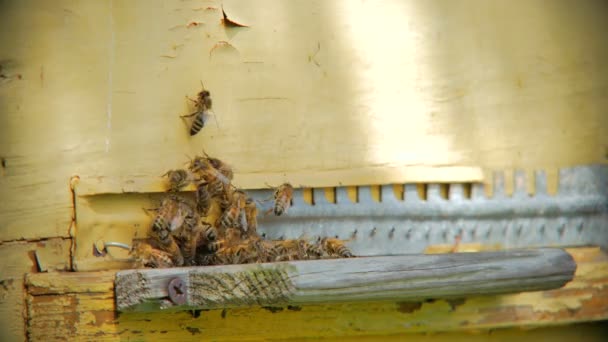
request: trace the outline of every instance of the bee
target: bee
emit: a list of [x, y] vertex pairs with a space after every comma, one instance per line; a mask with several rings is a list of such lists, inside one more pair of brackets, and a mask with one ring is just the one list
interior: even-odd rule
[[275, 215], [279, 216], [286, 212], [291, 205], [293, 194], [293, 188], [290, 183], [285, 183], [276, 188], [274, 195], [274, 199], [275, 203], [273, 209]]
[[190, 129], [190, 135], [193, 136], [197, 134], [205, 125], [210, 115], [210, 111], [212, 107], [212, 100], [210, 96], [210, 92], [204, 88], [204, 86], [201, 81], [202, 90], [198, 94], [195, 100], [188, 98], [195, 103], [196, 111], [190, 114], [181, 116], [182, 118], [195, 116], [192, 121]]
[[139, 239], [133, 240], [133, 244], [129, 254], [135, 259], [133, 267], [136, 268], [143, 268], [147, 267], [156, 268], [166, 268], [173, 267], [174, 263], [169, 253], [153, 247], [149, 242]]
[[228, 178], [214, 167], [207, 158], [201, 157], [195, 157], [190, 163], [189, 169], [194, 173], [196, 173], [202, 180], [208, 184], [208, 190], [212, 197], [220, 197], [226, 192], [227, 188], [230, 184], [230, 179]]
[[258, 211], [257, 206], [254, 200], [250, 198], [246, 198], [244, 210], [246, 222], [248, 228], [249, 236], [253, 236], [256, 235], [257, 227], [257, 217]]
[[211, 202], [211, 196], [208, 190], [208, 183], [202, 182], [197, 185], [196, 194], [196, 207], [197, 211], [200, 215], [205, 216], [210, 208]]
[[216, 240], [218, 241], [214, 241], [207, 244], [206, 247], [209, 252], [215, 253], [222, 249], [225, 245], [225, 241], [223, 240]]
[[152, 230], [159, 233], [163, 237], [181, 227], [188, 213], [192, 211], [186, 202], [181, 198], [174, 195], [164, 197], [161, 202], [160, 206], [157, 210], [157, 214], [152, 225]]
[[323, 248], [321, 244], [321, 240], [320, 239], [315, 243], [306, 243], [305, 248], [305, 252], [307, 256], [307, 259], [318, 259], [322, 257], [325, 254]]
[[170, 170], [162, 176], [167, 176], [169, 185], [169, 191], [173, 191], [176, 192], [188, 185], [192, 182], [192, 174], [186, 170], [180, 169], [176, 170]]
[[212, 225], [208, 224], [204, 224], [201, 229], [201, 239], [199, 240], [199, 244], [211, 242], [216, 240], [218, 236], [217, 237], [218, 233], [217, 230]]
[[299, 239], [291, 239], [287, 240], [275, 242], [275, 244], [269, 252], [273, 261], [280, 261], [299, 260], [306, 259], [306, 241]]
[[218, 220], [217, 226], [224, 229], [234, 227], [238, 225], [238, 218], [239, 220], [241, 210], [240, 205], [240, 200], [236, 200], [238, 201], [232, 203], [223, 213]]
[[324, 238], [321, 240], [321, 244], [326, 252], [331, 256], [336, 256], [344, 258], [348, 258], [354, 256], [348, 247], [345, 246], [344, 241], [334, 238]]
[[197, 249], [203, 228], [198, 224], [199, 218], [198, 214], [189, 207], [189, 211], [186, 211], [185, 215], [184, 222], [180, 229], [173, 233], [178, 242], [181, 247], [181, 252], [184, 259], [184, 265], [193, 265]]
[[234, 175], [231, 166], [217, 158], [213, 158], [204, 153], [205, 156], [211, 165], [217, 170], [225, 177], [229, 180], [232, 180]]
[[158, 242], [161, 249], [171, 254], [175, 265], [180, 267], [185, 262], [181, 251], [172, 233], [179, 231], [185, 223], [189, 228], [197, 218], [193, 217], [194, 211], [184, 199], [174, 195], [165, 197], [161, 202], [161, 206], [157, 209], [158, 212], [153, 222], [150, 236]]

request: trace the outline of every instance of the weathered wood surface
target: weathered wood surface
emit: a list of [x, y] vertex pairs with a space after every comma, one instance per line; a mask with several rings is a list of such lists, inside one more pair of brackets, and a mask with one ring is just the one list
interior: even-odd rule
[[69, 270], [70, 260], [70, 248], [71, 240], [67, 239], [56, 238], [42, 241], [30, 242], [25, 241], [6, 243], [0, 243], [0, 341], [25, 341], [25, 328], [26, 316], [24, 282], [25, 273], [35, 273], [43, 269], [47, 271], [60, 271]]
[[187, 295], [183, 308], [207, 309], [259, 305], [294, 305], [322, 303], [386, 300], [415, 300], [463, 297], [473, 295], [512, 293], [559, 288], [572, 279], [577, 265], [569, 254], [562, 249], [539, 249], [532, 250], [432, 255], [413, 255], [340, 259], [206, 267], [130, 270], [118, 272], [116, 280], [116, 300], [118, 310], [149, 310], [180, 307], [169, 300], [169, 282], [178, 277], [182, 282]]
[[131, 340], [167, 341], [196, 339], [215, 340], [262, 340], [298, 338], [340, 338], [403, 334], [466, 331], [482, 332], [491, 329], [514, 327], [530, 328], [608, 319], [608, 255], [596, 247], [567, 249], [577, 263], [576, 277], [564, 287], [555, 290], [491, 296], [473, 296], [462, 299], [415, 302], [391, 301], [268, 307], [260, 307], [174, 312], [131, 312], [117, 313], [114, 297], [114, 272], [83, 272], [27, 275], [26, 281], [28, 288], [28, 333], [31, 339], [49, 341], [72, 339], [104, 341]]

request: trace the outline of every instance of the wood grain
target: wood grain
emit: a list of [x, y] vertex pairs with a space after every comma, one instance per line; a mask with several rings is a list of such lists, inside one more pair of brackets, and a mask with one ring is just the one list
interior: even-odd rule
[[449, 332], [486, 332], [491, 329], [514, 327], [527, 328], [555, 326], [578, 322], [606, 320], [608, 316], [608, 255], [597, 248], [576, 248], [567, 250], [578, 264], [574, 279], [562, 288], [554, 290], [490, 296], [474, 296], [461, 300], [439, 300], [419, 302], [392, 301], [269, 307], [263, 307], [171, 312], [123, 313], [117, 315], [113, 291], [106, 289], [113, 287], [114, 272], [82, 272], [51, 274], [30, 274], [25, 281], [29, 284], [36, 284], [36, 295], [28, 294], [28, 331], [32, 339], [50, 341], [72, 338], [111, 341], [132, 339], [166, 341], [195, 339], [229, 340], [263, 340], [298, 338], [328, 338], [341, 339], [405, 334]]
[[413, 255], [288, 262], [260, 264], [121, 271], [117, 273], [116, 284], [117, 308], [122, 311], [146, 311], [157, 309], [175, 308], [167, 299], [169, 282], [175, 278], [181, 279], [187, 291], [187, 300], [183, 308], [208, 309], [257, 305], [266, 306], [385, 300], [421, 301], [426, 299], [455, 298], [477, 295], [512, 293], [559, 288], [572, 279], [577, 265], [568, 253], [559, 249], [538, 249], [532, 250], [432, 255]]
[[[22, 242], [0, 243], [0, 289], [0, 341], [25, 341], [25, 328], [26, 316], [24, 282], [25, 273], [33, 274], [38, 272], [41, 261], [48, 272], [69, 270], [70, 260], [70, 240], [56, 238], [43, 241], [33, 242]], [[38, 253], [38, 261], [35, 254]]]

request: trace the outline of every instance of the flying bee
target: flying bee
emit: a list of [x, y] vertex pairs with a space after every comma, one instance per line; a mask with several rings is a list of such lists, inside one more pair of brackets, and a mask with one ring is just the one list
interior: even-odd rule
[[275, 201], [273, 209], [275, 215], [279, 216], [286, 212], [291, 205], [294, 190], [291, 184], [285, 183], [275, 189], [274, 196], [274, 201]]
[[191, 123], [190, 131], [190, 135], [193, 136], [197, 134], [205, 125], [211, 115], [210, 111], [212, 106], [212, 100], [210, 96], [210, 92], [204, 88], [204, 86], [201, 81], [202, 90], [198, 94], [195, 100], [188, 98], [190, 100], [195, 103], [196, 110], [190, 114], [181, 116], [182, 118], [195, 116]]
[[321, 240], [321, 244], [325, 251], [331, 256], [336, 256], [344, 258], [348, 258], [354, 256], [348, 247], [343, 243], [346, 241], [333, 238], [325, 238]]
[[176, 192], [188, 185], [192, 182], [193, 178], [192, 174], [186, 170], [180, 169], [176, 170], [170, 170], [162, 176], [167, 176], [169, 185], [169, 191], [173, 191]]
[[133, 267], [136, 268], [143, 268], [147, 267], [156, 268], [166, 268], [173, 267], [174, 263], [169, 253], [155, 248], [147, 241], [143, 241], [142, 239], [137, 239], [133, 241], [131, 250], [129, 254], [135, 259]]
[[208, 183], [202, 182], [197, 185], [196, 194], [196, 207], [199, 214], [203, 216], [207, 214], [211, 204], [211, 195], [208, 189]]

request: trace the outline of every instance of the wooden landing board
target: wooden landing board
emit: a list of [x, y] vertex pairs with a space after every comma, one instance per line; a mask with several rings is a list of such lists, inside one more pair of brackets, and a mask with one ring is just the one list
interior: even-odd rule
[[428, 255], [411, 255], [283, 262], [259, 264], [119, 271], [117, 275], [115, 288], [117, 309], [121, 311], [148, 311], [179, 308], [206, 309], [259, 306], [277, 306], [386, 300], [409, 301], [421, 301], [429, 299], [461, 298], [473, 295], [501, 294], [554, 289], [561, 287], [572, 279], [576, 266], [571, 256], [562, 249], [548, 249]]
[[134, 313], [116, 313], [113, 288], [114, 272], [85, 272], [53, 274], [32, 274], [27, 276], [28, 296], [28, 334], [34, 340], [58, 340], [69, 338], [104, 340], [185, 340], [193, 338], [221, 340], [246, 339], [270, 339], [340, 337], [357, 337], [411, 333], [429, 333], [455, 331], [482, 331], [516, 326], [526, 328], [608, 319], [608, 255], [597, 248], [577, 248], [568, 250], [577, 264], [575, 278], [562, 289], [506, 295], [470, 297], [463, 300], [441, 300], [421, 302], [399, 302], [393, 301], [250, 308], [170, 312]]

